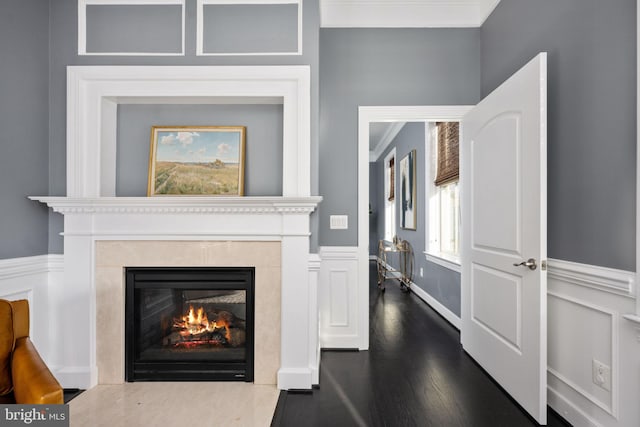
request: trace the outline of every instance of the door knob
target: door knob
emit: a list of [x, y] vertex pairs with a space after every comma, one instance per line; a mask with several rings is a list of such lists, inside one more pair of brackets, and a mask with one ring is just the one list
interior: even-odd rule
[[537, 264], [535, 259], [533, 258], [531, 258], [526, 261], [523, 261], [519, 263], [514, 263], [513, 265], [517, 267], [519, 266], [523, 266], [527, 267], [531, 270], [535, 270], [537, 268]]

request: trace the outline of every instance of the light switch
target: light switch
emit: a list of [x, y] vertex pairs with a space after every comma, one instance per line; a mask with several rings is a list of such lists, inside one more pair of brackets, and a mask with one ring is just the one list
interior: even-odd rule
[[348, 229], [348, 216], [346, 215], [331, 215], [330, 218], [330, 229], [335, 230], [343, 230]]

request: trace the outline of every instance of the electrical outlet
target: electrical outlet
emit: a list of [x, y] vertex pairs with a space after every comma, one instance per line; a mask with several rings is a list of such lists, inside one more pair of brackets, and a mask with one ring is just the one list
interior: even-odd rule
[[611, 390], [611, 368], [603, 363], [593, 358], [592, 365], [592, 371], [593, 383], [606, 390], [609, 391]]
[[423, 269], [421, 266], [419, 273], [420, 273], [420, 276], [422, 279], [423, 275]]

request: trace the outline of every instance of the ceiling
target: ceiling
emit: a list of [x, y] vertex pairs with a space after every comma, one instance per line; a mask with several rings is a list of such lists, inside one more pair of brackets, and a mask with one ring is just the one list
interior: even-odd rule
[[370, 157], [370, 161], [376, 161], [383, 153], [389, 144], [395, 137], [406, 123], [407, 122], [372, 122], [369, 126], [369, 137]]
[[320, 0], [321, 27], [338, 27], [397, 28], [480, 27], [498, 4], [500, 0]]

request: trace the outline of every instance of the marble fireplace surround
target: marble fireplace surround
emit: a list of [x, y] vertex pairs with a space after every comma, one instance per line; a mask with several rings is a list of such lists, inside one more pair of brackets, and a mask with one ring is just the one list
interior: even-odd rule
[[[49, 357], [57, 377], [64, 387], [90, 388], [100, 383], [119, 383], [124, 381], [123, 320], [124, 299], [123, 266], [243, 265], [256, 267], [256, 314], [271, 323], [278, 322], [277, 334], [264, 330], [262, 325], [256, 328], [255, 382], [274, 383], [281, 389], [308, 389], [319, 381], [319, 357], [317, 276], [320, 262], [318, 256], [310, 253], [310, 216], [323, 198], [311, 195], [311, 111], [310, 70], [309, 66], [69, 66], [67, 70], [67, 196], [31, 196], [64, 216], [64, 279], [48, 287], [49, 326], [56, 334]], [[219, 104], [266, 103], [283, 105], [283, 130], [282, 195], [267, 197], [120, 197], [116, 196], [117, 105], [130, 103]]]
[[281, 289], [280, 285], [281, 247], [280, 242], [190, 241], [97, 241], [96, 246], [96, 326], [97, 330], [96, 357], [99, 384], [121, 384], [124, 378], [124, 312], [125, 286], [123, 272], [127, 266], [154, 267], [172, 266], [205, 267], [255, 267], [255, 309], [254, 384], [276, 384], [277, 372], [280, 366], [280, 351]]

